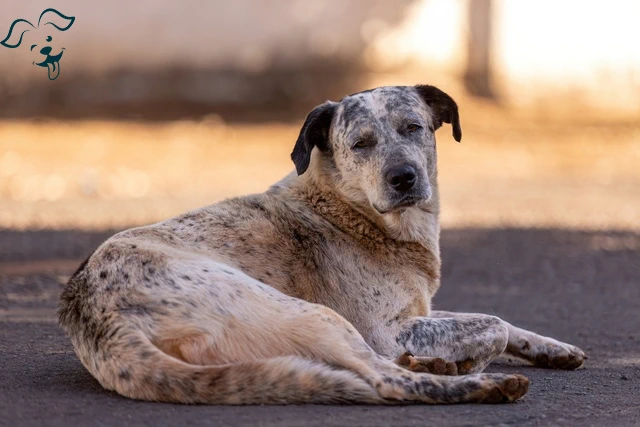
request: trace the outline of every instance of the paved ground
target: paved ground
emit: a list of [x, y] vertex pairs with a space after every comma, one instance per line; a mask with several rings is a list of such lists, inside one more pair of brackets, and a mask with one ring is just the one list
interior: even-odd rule
[[515, 323], [581, 346], [591, 356], [585, 368], [571, 373], [501, 365], [489, 367], [491, 371], [521, 372], [531, 379], [530, 392], [521, 402], [509, 405], [487, 405], [376, 407], [365, 406], [217, 407], [158, 404], [131, 401], [102, 390], [76, 358], [69, 342], [55, 323], [54, 311], [61, 280], [73, 270], [76, 264], [111, 233], [72, 231], [0, 231], [0, 401], [0, 425], [112, 425], [135, 424], [164, 425], [303, 425], [307, 427], [332, 425], [640, 425], [640, 240], [640, 232], [583, 232], [554, 229], [452, 229], [443, 231], [444, 285], [435, 302], [439, 308], [494, 313]]

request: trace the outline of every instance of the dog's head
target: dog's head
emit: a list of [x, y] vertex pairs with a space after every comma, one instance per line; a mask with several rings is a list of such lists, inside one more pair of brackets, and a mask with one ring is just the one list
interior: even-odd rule
[[361, 205], [369, 205], [379, 213], [384, 214], [426, 204], [431, 198], [436, 178], [436, 160], [435, 131], [444, 123], [451, 123], [453, 130], [453, 136], [456, 141], [461, 141], [461, 131], [457, 105], [449, 95], [432, 86], [420, 85], [403, 87], [383, 87], [350, 95], [337, 102], [327, 102], [315, 108], [307, 117], [291, 156], [299, 175], [305, 173], [310, 165], [313, 148], [318, 149], [318, 167], [323, 168], [336, 188], [346, 199]]
[[40, 16], [36, 27], [25, 19], [18, 19], [13, 22], [5, 39], [0, 41], [0, 45], [10, 48], [18, 48], [23, 42], [23, 38], [30, 41], [30, 50], [34, 55], [33, 65], [43, 67], [48, 69], [48, 76], [50, 80], [54, 80], [60, 75], [60, 62], [65, 48], [60, 46], [53, 37], [57, 31], [67, 31], [73, 24], [76, 18], [66, 16], [54, 9], [46, 9]]

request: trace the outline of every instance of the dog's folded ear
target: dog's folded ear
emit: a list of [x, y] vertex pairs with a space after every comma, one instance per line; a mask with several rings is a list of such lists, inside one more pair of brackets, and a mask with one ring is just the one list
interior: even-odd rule
[[40, 16], [38, 23], [39, 27], [43, 25], [50, 25], [54, 27], [60, 31], [65, 31], [69, 29], [73, 24], [75, 20], [75, 17], [66, 16], [54, 9], [51, 8], [44, 10]]
[[302, 175], [308, 168], [310, 161], [312, 149], [317, 146], [320, 151], [326, 152], [330, 151], [329, 138], [329, 134], [331, 123], [336, 111], [338, 104], [333, 102], [328, 101], [313, 109], [307, 116], [293, 150], [291, 157], [294, 163], [298, 175]]
[[35, 28], [29, 21], [22, 19], [16, 19], [11, 25], [8, 34], [0, 43], [2, 45], [9, 48], [16, 48], [20, 46], [24, 33], [31, 30], [34, 30]]
[[423, 100], [432, 110], [435, 129], [441, 127], [442, 123], [450, 123], [452, 126], [452, 133], [455, 140], [460, 142], [462, 135], [457, 104], [449, 95], [434, 86], [426, 85], [416, 85], [415, 88]]

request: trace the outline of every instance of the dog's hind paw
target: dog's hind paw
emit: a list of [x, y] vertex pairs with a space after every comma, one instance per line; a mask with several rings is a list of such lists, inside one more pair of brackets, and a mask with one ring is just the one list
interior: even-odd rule
[[449, 375], [453, 376], [458, 375], [458, 372], [456, 364], [452, 362], [448, 362], [441, 358], [433, 357], [417, 357], [410, 353], [406, 352], [395, 360], [395, 363], [399, 366], [413, 372], [431, 373], [437, 375]]
[[513, 402], [519, 399], [527, 393], [529, 388], [529, 380], [524, 376], [517, 374], [513, 375], [497, 374], [485, 374], [490, 377], [485, 387], [478, 394], [476, 402], [481, 403], [504, 403]]

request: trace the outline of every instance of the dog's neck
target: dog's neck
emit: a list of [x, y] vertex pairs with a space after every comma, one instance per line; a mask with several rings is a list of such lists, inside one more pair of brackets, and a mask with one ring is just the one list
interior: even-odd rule
[[360, 203], [346, 199], [335, 186], [335, 177], [331, 176], [331, 171], [335, 169], [323, 164], [322, 156], [313, 156], [308, 172], [300, 176], [293, 174], [285, 180], [286, 186], [297, 192], [309, 202], [312, 207], [338, 227], [352, 235], [369, 240], [380, 242], [391, 239], [397, 242], [406, 242], [417, 243], [423, 246], [439, 258], [439, 196], [436, 171], [430, 179], [432, 190], [432, 198], [424, 205], [382, 215], [373, 209], [368, 202], [364, 201]]

